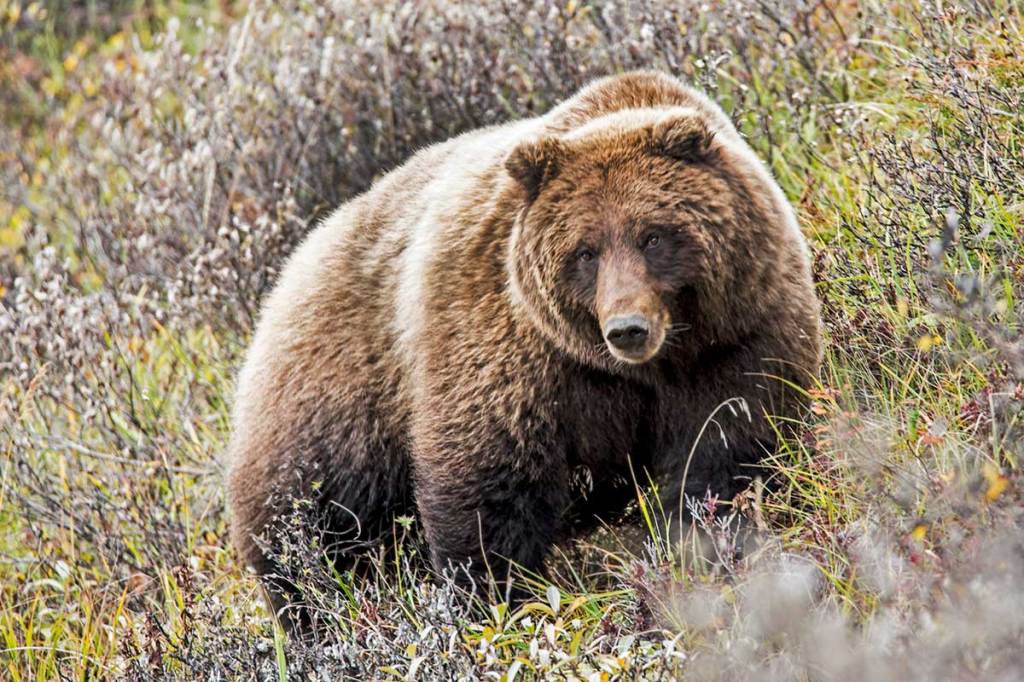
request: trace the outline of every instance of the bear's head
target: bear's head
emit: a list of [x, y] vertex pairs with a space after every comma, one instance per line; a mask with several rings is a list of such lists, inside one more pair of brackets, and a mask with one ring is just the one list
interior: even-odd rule
[[518, 183], [523, 203], [511, 237], [508, 266], [513, 296], [526, 306], [532, 318], [552, 341], [584, 362], [615, 370], [644, 364], [677, 348], [690, 353], [698, 339], [720, 337], [722, 318], [730, 315], [722, 301], [736, 297], [729, 289], [739, 283], [733, 276], [737, 259], [752, 260], [750, 224], [759, 222], [757, 203], [749, 196], [750, 174], [728, 159], [729, 151], [699, 113], [686, 107], [626, 110], [603, 116], [567, 133], [546, 135], [520, 143], [507, 158], [505, 168]]

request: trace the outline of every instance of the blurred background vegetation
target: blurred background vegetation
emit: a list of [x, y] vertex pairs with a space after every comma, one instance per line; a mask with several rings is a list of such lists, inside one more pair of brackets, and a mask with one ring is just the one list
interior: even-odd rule
[[[0, 117], [5, 131], [1, 159], [5, 167], [5, 180], [16, 181], [27, 186], [40, 186], [42, 174], [50, 167], [47, 158], [53, 152], [45, 129], [63, 109], [69, 116], [81, 107], [84, 99], [97, 96], [101, 76], [95, 69], [101, 59], [113, 57], [115, 69], [124, 69], [129, 48], [152, 49], [154, 33], [159, 33], [168, 19], [192, 21], [199, 19], [219, 26], [243, 11], [244, 2], [149, 2], [142, 0], [24, 2], [20, 0], [0, 0]], [[0, 248], [15, 252], [22, 242], [20, 226], [28, 214], [24, 205], [10, 200], [12, 189], [9, 185], [0, 201]], [[90, 73], [75, 87], [69, 87], [67, 82], [84, 62]]]
[[[487, 1], [61, 2], [0, 1], [0, 676], [14, 680], [95, 679], [472, 679], [1018, 679], [1024, 670], [1024, 559], [1020, 459], [1024, 448], [1024, 227], [1024, 73], [1021, 1], [960, 2], [817, 0], [703, 2]], [[407, 539], [395, 555], [379, 557], [367, 578], [331, 575], [312, 560], [299, 568], [338, 628], [320, 642], [287, 641], [272, 627], [253, 578], [240, 571], [226, 542], [219, 455], [227, 436], [233, 375], [260, 303], [283, 259], [316, 220], [422, 146], [470, 128], [542, 112], [592, 78], [635, 68], [659, 68], [686, 78], [719, 101], [785, 188], [812, 246], [829, 347], [811, 414], [773, 462], [780, 489], [743, 496], [732, 510], [758, 529], [753, 544], [706, 512], [714, 501], [693, 501], [696, 522], [714, 542], [706, 548], [673, 548], [642, 522], [586, 539], [552, 559], [551, 583], [533, 582], [537, 600], [512, 612], [501, 604], [466, 603], [444, 578], [428, 578], [411, 519], [395, 527]], [[638, 490], [638, 520], [655, 512]]]

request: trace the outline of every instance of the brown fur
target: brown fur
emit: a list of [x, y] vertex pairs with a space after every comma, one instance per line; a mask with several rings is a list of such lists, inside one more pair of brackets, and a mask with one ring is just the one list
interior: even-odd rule
[[[543, 117], [470, 133], [425, 150], [339, 210], [314, 232], [291, 260], [266, 306], [239, 383], [228, 479], [233, 539], [243, 559], [265, 577], [276, 568], [253, 539], [270, 531], [292, 498], [313, 497], [330, 531], [353, 533], [356, 516], [365, 542], [379, 540], [396, 514], [418, 513], [436, 567], [468, 561], [504, 576], [508, 560], [538, 570], [549, 547], [581, 520], [617, 510], [629, 495], [630, 466], [657, 479], [667, 510], [677, 509], [681, 493], [735, 495], [776, 439], [763, 414], [794, 416], [801, 406], [783, 382], [806, 386], [820, 363], [819, 313], [811, 282], [807, 251], [789, 207], [774, 182], [722, 113], [705, 98], [663, 74], [637, 73], [597, 81]], [[632, 356], [611, 353], [606, 330], [626, 314], [650, 326], [646, 343]], [[751, 416], [723, 408], [695, 447], [696, 436], [717, 406], [734, 396], [747, 400]], [[572, 483], [585, 468], [594, 488], [582, 491]], [[271, 594], [279, 607], [288, 586], [271, 581]]]

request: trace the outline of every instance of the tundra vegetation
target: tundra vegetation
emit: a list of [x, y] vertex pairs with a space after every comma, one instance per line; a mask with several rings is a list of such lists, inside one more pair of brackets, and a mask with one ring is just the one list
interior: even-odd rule
[[[51, 2], [0, 1], [0, 677], [7, 679], [677, 679], [1018, 679], [1024, 672], [1024, 498], [1020, 468], [1024, 447], [1024, 4], [1017, 0], [894, 3], [815, 0], [709, 2], [486, 0], [477, 3], [319, 0]], [[468, 129], [541, 112], [596, 76], [651, 66], [685, 77], [722, 104], [793, 201], [811, 246], [826, 328], [826, 358], [810, 411], [771, 461], [775, 487], [751, 489], [722, 514], [722, 500], [690, 499], [694, 522], [711, 541], [680, 548], [658, 536], [657, 507], [640, 486], [630, 522], [600, 531], [551, 557], [549, 581], [524, 576], [535, 598], [513, 609], [493, 597], [467, 600], [445, 576], [430, 576], [413, 518], [396, 519], [397, 550], [374, 558], [359, 577], [324, 570], [301, 504], [286, 543], [296, 575], [334, 624], [316, 640], [289, 640], [272, 625], [253, 576], [242, 572], [226, 541], [221, 455], [227, 438], [233, 376], [259, 307], [285, 256], [320, 218], [420, 147]], [[751, 534], [734, 532], [740, 514]]]

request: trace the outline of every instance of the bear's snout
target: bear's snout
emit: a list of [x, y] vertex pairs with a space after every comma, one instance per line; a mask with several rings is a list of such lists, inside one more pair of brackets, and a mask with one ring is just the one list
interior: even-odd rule
[[614, 358], [630, 364], [641, 364], [653, 358], [659, 351], [665, 338], [669, 316], [643, 261], [633, 254], [612, 248], [601, 264], [597, 277], [596, 310], [602, 336], [609, 351]]
[[650, 315], [639, 313], [616, 314], [608, 317], [601, 330], [606, 344], [613, 357], [630, 364], [641, 364], [653, 358], [660, 350], [666, 335], [664, 317], [659, 314]]
[[648, 338], [650, 330], [650, 324], [642, 315], [629, 315], [627, 316], [617, 316], [610, 319], [604, 329], [604, 336], [607, 342], [618, 350], [628, 354], [635, 354], [643, 350]]

